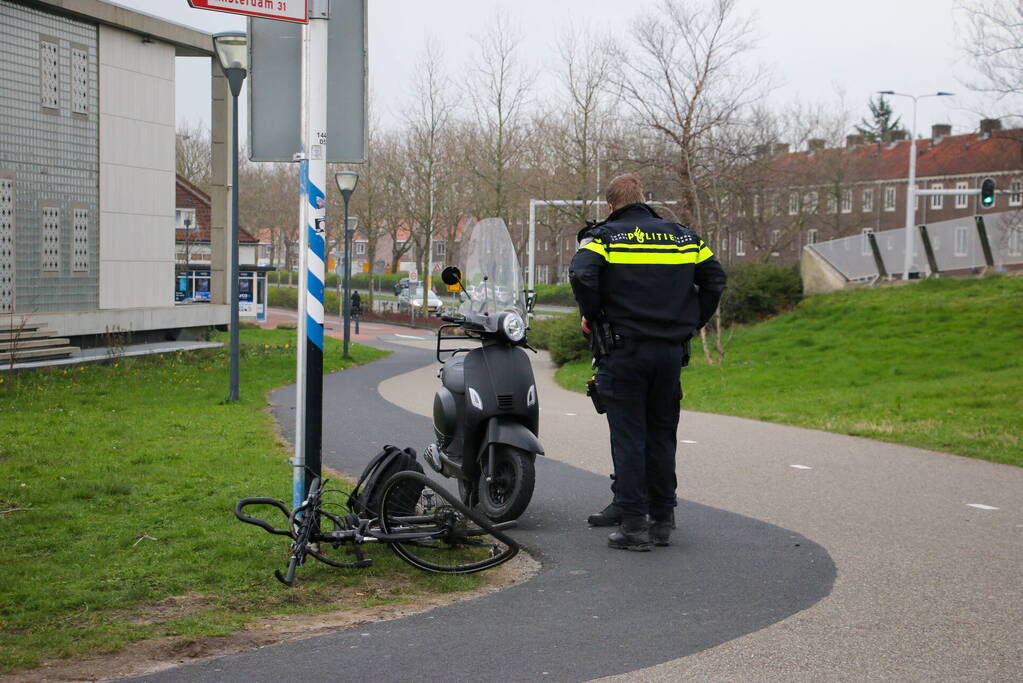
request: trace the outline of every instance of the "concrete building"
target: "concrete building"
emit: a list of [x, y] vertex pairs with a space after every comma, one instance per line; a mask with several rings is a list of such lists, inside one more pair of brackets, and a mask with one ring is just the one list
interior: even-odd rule
[[[229, 206], [227, 202], [230, 96], [214, 56], [211, 35], [98, 0], [0, 0], [0, 314], [17, 324], [44, 324], [64, 337], [83, 338], [111, 331], [130, 331], [137, 337], [177, 337], [183, 330], [227, 323], [229, 313], [226, 285]], [[175, 263], [175, 58], [179, 56], [211, 57], [214, 178], [211, 207], [211, 304], [203, 306], [175, 305], [173, 290]]]

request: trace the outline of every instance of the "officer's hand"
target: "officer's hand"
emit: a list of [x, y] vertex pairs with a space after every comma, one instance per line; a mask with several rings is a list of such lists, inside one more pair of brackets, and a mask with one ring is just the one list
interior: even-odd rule
[[581, 317], [581, 328], [583, 332], [587, 335], [591, 334], [591, 329], [587, 320], [586, 317]]

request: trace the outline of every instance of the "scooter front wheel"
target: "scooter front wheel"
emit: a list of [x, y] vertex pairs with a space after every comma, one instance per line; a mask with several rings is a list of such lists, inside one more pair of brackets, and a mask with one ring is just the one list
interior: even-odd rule
[[508, 445], [497, 445], [494, 457], [494, 473], [488, 472], [489, 458], [486, 454], [481, 458], [481, 471], [477, 488], [477, 493], [479, 508], [488, 518], [495, 522], [503, 522], [517, 519], [524, 512], [532, 497], [535, 481], [534, 455]]

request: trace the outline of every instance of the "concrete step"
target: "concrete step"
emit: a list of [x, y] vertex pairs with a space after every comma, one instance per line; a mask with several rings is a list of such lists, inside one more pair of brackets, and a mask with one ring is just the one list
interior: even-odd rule
[[55, 347], [67, 346], [70, 340], [68, 338], [46, 337], [48, 338], [28, 339], [18, 339], [14, 341], [6, 341], [0, 340], [0, 351], [6, 352]]
[[13, 332], [0, 328], [0, 342], [15, 340], [35, 339], [46, 338], [52, 336], [53, 332], [47, 330], [17, 331]]
[[45, 330], [47, 326], [46, 323], [33, 323], [25, 321], [24, 322], [15, 317], [13, 319], [9, 316], [3, 316], [0, 320], [0, 335], [7, 334], [11, 334], [16, 335], [34, 331]]
[[59, 347], [38, 349], [20, 350], [13, 353], [9, 352], [0, 352], [0, 363], [21, 362], [61, 358], [66, 358], [80, 350], [80, 347], [65, 346]]

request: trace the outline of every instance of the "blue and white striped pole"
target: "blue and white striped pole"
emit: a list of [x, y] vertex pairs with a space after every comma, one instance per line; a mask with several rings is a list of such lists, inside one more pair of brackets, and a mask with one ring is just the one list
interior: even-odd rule
[[296, 449], [293, 503], [296, 507], [303, 501], [313, 479], [321, 475], [324, 321], [326, 140], [327, 103], [326, 99], [328, 28], [327, 3], [311, 2], [309, 20], [303, 29], [303, 149], [305, 153], [301, 163], [301, 194], [303, 223], [300, 233], [301, 266], [300, 271], [297, 392], [296, 401]]

